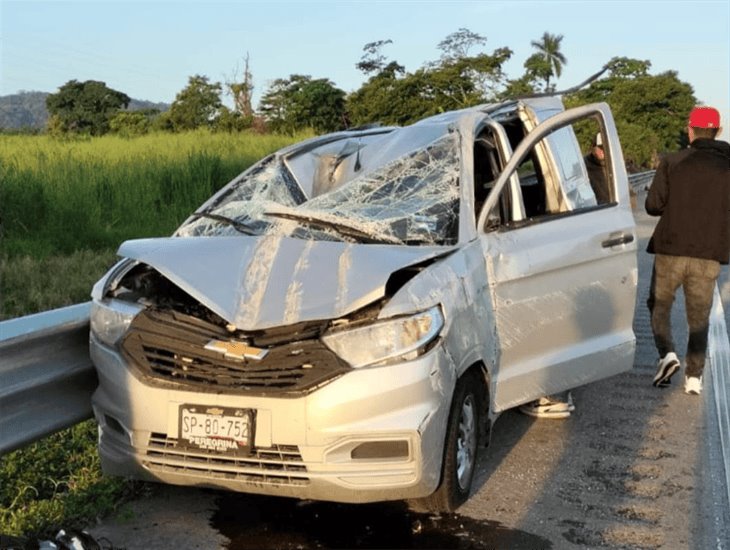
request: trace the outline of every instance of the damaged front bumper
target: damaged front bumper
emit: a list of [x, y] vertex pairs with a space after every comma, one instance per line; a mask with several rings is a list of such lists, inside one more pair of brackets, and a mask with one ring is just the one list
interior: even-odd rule
[[[440, 343], [415, 360], [380, 367], [355, 369], [303, 396], [283, 397], [205, 393], [191, 389], [173, 389], [146, 383], [117, 351], [100, 342], [92, 334], [91, 353], [101, 382], [93, 397], [93, 410], [99, 426], [101, 462], [105, 473], [173, 484], [214, 487], [243, 492], [355, 503], [423, 497], [432, 493], [439, 484], [443, 446], [450, 403], [456, 380], [454, 364]], [[182, 405], [251, 411], [254, 420], [251, 447], [244, 453], [232, 454], [180, 445], [180, 412]]]

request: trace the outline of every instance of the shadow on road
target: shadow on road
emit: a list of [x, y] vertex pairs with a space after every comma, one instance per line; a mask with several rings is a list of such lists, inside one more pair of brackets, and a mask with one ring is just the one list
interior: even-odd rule
[[531, 534], [507, 528], [494, 521], [479, 521], [455, 514], [438, 516], [411, 512], [405, 503], [385, 503], [350, 505], [228, 493], [221, 493], [217, 500], [218, 509], [211, 520], [212, 526], [230, 539], [229, 550], [270, 548], [285, 549], [320, 548], [342, 548], [463, 549], [472, 548], [549, 549], [554, 547], [549, 541]]

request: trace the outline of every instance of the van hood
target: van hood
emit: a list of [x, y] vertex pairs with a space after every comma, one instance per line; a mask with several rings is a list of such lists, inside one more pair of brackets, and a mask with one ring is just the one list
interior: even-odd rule
[[447, 254], [454, 246], [428, 246], [416, 247], [306, 240], [277, 236], [237, 237], [176, 237], [127, 241], [119, 249], [119, 255], [150, 265], [187, 293], [240, 330], [256, 330], [306, 321], [339, 318], [385, 296], [385, 286], [391, 273], [399, 269]]

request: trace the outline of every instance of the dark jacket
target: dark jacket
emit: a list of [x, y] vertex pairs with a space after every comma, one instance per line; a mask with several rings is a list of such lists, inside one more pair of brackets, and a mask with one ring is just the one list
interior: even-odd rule
[[648, 215], [661, 216], [646, 251], [654, 253], [716, 260], [727, 265], [730, 258], [730, 144], [721, 140], [695, 139], [687, 149], [666, 156], [659, 164], [645, 202], [645, 208]]
[[590, 184], [593, 190], [597, 200], [597, 204], [606, 204], [611, 202], [611, 197], [606, 176], [606, 171], [605, 167], [591, 152], [583, 157], [585, 162], [589, 178]]

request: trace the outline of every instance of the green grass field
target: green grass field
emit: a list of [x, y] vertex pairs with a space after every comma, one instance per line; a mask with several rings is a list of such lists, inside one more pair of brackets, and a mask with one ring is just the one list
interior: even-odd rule
[[298, 138], [269, 135], [211, 133], [203, 130], [180, 134], [154, 134], [133, 139], [113, 136], [58, 141], [47, 136], [0, 136], [0, 216], [3, 234], [2, 247], [4, 256], [28, 255], [38, 257], [86, 249], [114, 248], [123, 240], [137, 237], [167, 235], [194, 209], [213, 193], [258, 159]]
[[[257, 160], [279, 148], [306, 136], [288, 137], [245, 134], [217, 134], [202, 131], [183, 134], [150, 135], [130, 140], [107, 136], [101, 138], [59, 141], [43, 136], [0, 136], [0, 321], [88, 300], [92, 284], [115, 262], [115, 250], [122, 241], [131, 238], [167, 235], [193, 210], [219, 188]], [[147, 486], [101, 475], [96, 446], [96, 426], [91, 420], [0, 458], [0, 535], [53, 536], [58, 529], [86, 527], [99, 517], [118, 512], [130, 496], [139, 494]]]

